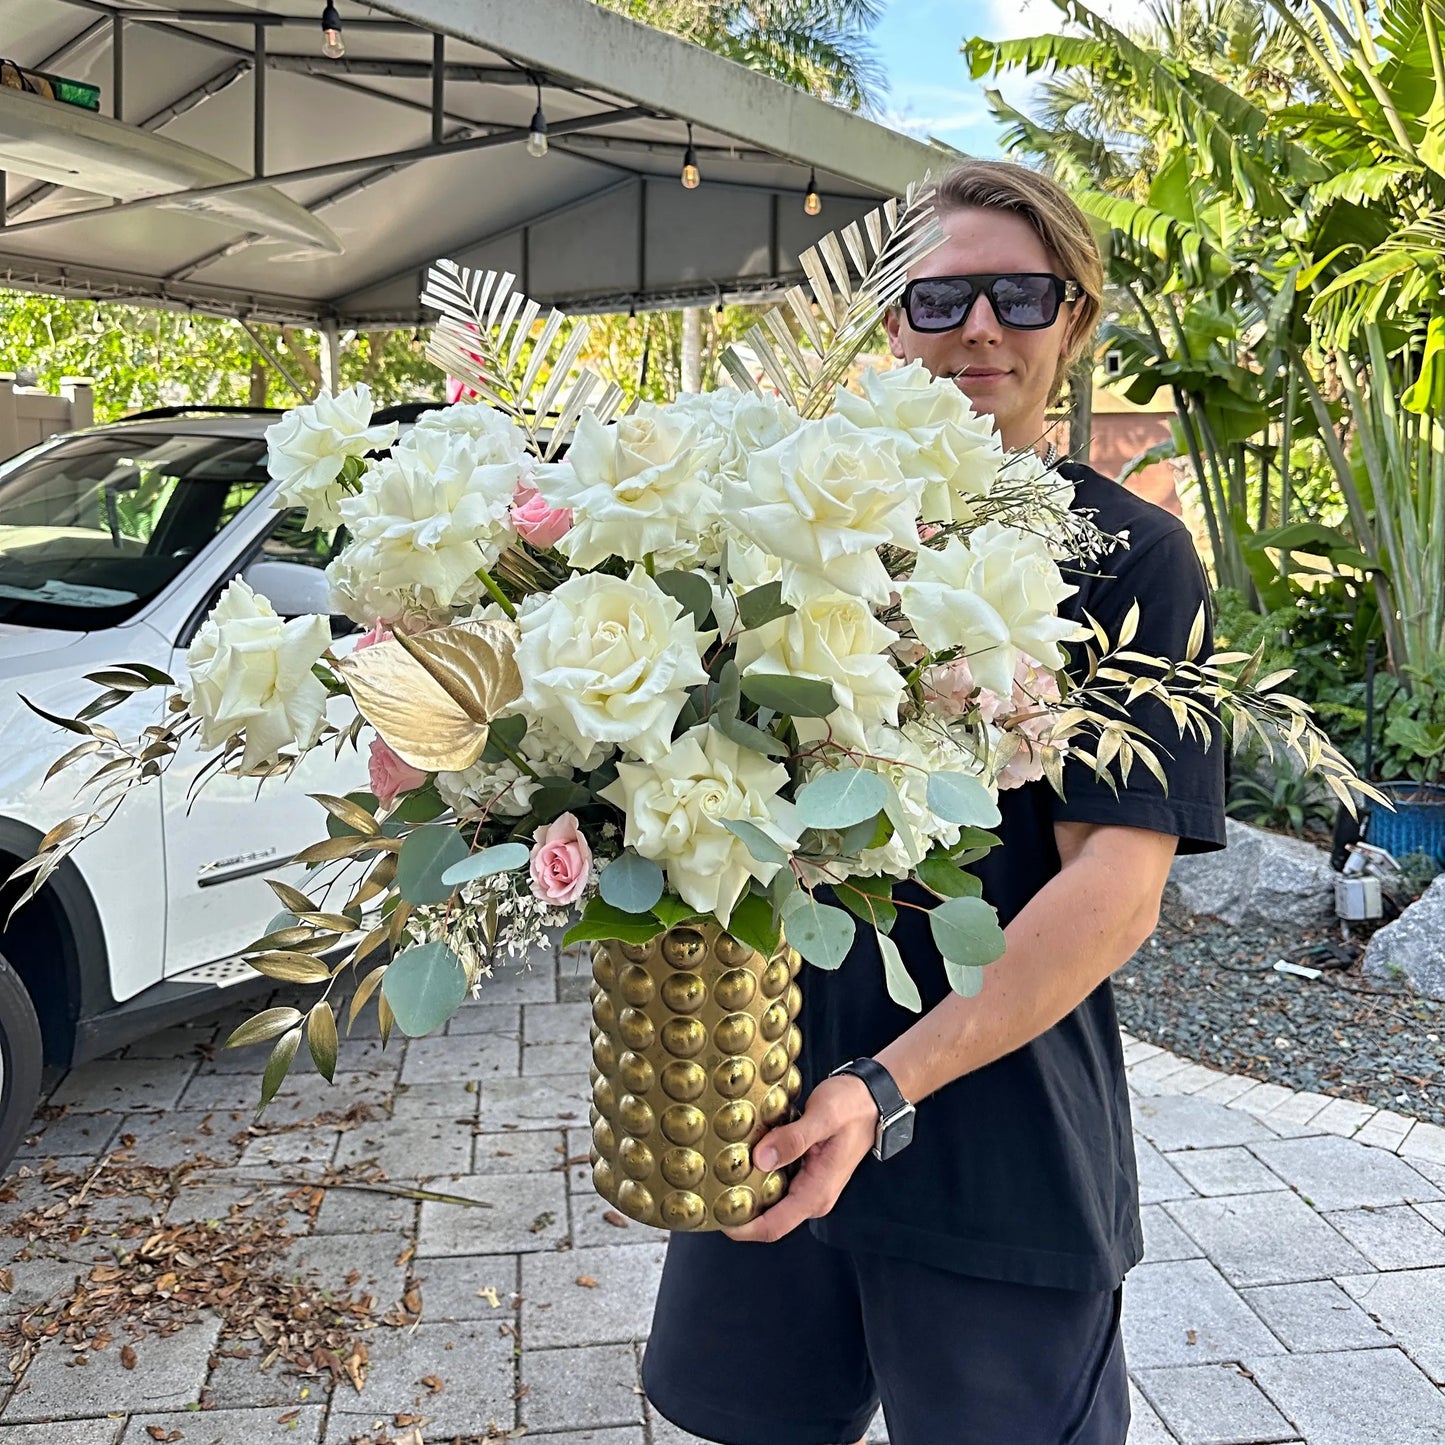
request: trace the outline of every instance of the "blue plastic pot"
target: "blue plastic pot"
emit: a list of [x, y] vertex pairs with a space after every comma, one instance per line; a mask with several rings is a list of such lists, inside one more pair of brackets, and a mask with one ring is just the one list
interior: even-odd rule
[[1445, 786], [1399, 780], [1381, 784], [1379, 789], [1394, 802], [1394, 812], [1376, 805], [1370, 808], [1365, 836], [1369, 843], [1385, 850], [1398, 859], [1408, 854], [1421, 853], [1431, 856], [1445, 868]]

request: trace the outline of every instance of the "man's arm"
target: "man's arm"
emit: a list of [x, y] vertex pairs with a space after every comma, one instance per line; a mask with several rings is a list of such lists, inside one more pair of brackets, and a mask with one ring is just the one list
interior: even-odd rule
[[[1017, 1049], [1059, 1022], [1141, 947], [1153, 931], [1177, 840], [1172, 836], [1135, 828], [1059, 821], [1054, 827], [1062, 868], [1006, 927], [1006, 955], [985, 970], [983, 988], [975, 998], [947, 997], [877, 1055], [907, 1099], [918, 1101], [950, 1082]], [[753, 1150], [759, 1166], [774, 1169], [808, 1154], [784, 1199], [750, 1224], [729, 1232], [736, 1240], [775, 1241], [806, 1220], [827, 1214], [873, 1142], [877, 1111], [865, 1084], [850, 1075], [822, 1081], [810, 1096], [801, 1119], [770, 1132]]]

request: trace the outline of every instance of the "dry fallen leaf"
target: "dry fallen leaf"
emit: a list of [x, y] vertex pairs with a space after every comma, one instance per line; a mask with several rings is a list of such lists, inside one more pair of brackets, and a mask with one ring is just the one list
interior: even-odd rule
[[0, 1292], [7, 1294], [13, 1293], [14, 1283], [13, 1270], [8, 1268], [0, 1269]]
[[444, 1382], [442, 1378], [436, 1375], [430, 1375], [422, 1377], [421, 1381], [433, 1395], [442, 1392], [444, 1388]]
[[629, 1221], [618, 1211], [610, 1209], [603, 1213], [602, 1218], [608, 1224], [615, 1227], [624, 1228], [629, 1227]]
[[495, 1286], [487, 1286], [477, 1291], [477, 1297], [485, 1299], [493, 1309], [500, 1307], [500, 1303]]
[[593, 1277], [584, 1274], [578, 1276], [576, 1280], [576, 1285], [590, 1289], [595, 1289], [598, 1285], [598, 1281]]
[[1188, 1329], [1186, 1332], [1186, 1343], [1191, 1346], [1197, 1344], [1197, 1331], [1194, 1329]]
[[134, 1347], [128, 1344], [123, 1346], [120, 1355], [121, 1364], [126, 1370], [133, 1370], [137, 1364], [137, 1355]]

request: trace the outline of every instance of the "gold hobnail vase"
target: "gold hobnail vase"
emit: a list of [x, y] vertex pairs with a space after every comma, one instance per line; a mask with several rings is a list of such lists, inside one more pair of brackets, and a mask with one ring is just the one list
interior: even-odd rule
[[664, 1229], [697, 1231], [744, 1225], [786, 1192], [785, 1174], [755, 1168], [750, 1151], [768, 1129], [791, 1119], [801, 1088], [799, 955], [782, 943], [770, 959], [709, 923], [675, 927], [644, 944], [603, 941], [593, 945], [591, 1158], [596, 1191], [629, 1218]]

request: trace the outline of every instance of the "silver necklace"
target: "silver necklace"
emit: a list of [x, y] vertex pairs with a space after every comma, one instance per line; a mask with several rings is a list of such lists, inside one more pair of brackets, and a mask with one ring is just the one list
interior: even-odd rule
[[1047, 445], [1041, 461], [1044, 468], [1049, 469], [1055, 465], [1059, 455], [1057, 446], [1051, 441]]

